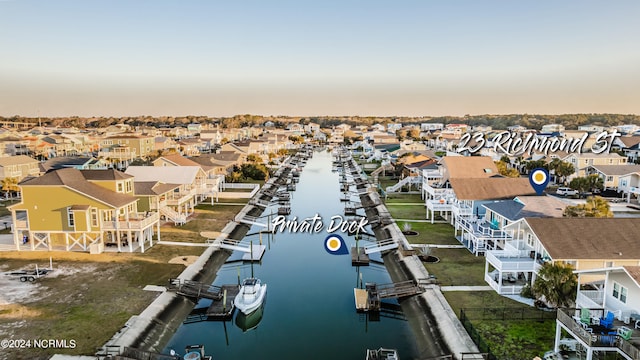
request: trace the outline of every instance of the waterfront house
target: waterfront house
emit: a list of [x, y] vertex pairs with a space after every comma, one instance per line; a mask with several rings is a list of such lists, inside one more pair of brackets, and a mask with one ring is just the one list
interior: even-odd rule
[[495, 222], [484, 221], [487, 209], [484, 205], [501, 199], [512, 199], [518, 196], [529, 195], [536, 195], [527, 178], [490, 177], [488, 178], [450, 178], [449, 182], [454, 196], [451, 210], [454, 229], [454, 235], [466, 248], [477, 256], [483, 254], [488, 250], [496, 249], [499, 242], [508, 236]]
[[422, 194], [425, 201], [425, 205], [430, 213], [432, 222], [437, 211], [444, 219], [454, 220], [450, 218], [455, 200], [455, 196], [449, 180], [452, 178], [469, 178], [473, 179], [486, 178], [499, 175], [498, 169], [492, 159], [488, 157], [445, 156], [441, 159], [437, 170], [429, 169], [423, 169], [422, 174]]
[[587, 270], [607, 267], [636, 266], [640, 265], [640, 240], [636, 235], [640, 229], [640, 218], [553, 218], [524, 217], [503, 227], [503, 230], [511, 233], [510, 238], [506, 239], [504, 247], [499, 251], [486, 252], [485, 281], [500, 294], [519, 294], [523, 286], [534, 282], [538, 269], [546, 262], [560, 262], [570, 265], [577, 270]]
[[[595, 354], [602, 356], [612, 355], [617, 352], [618, 358], [631, 359], [640, 359], [640, 266], [617, 266], [575, 271], [578, 276], [578, 289], [575, 309], [559, 309], [557, 314], [554, 351], [559, 352], [563, 338], [570, 338], [576, 341], [576, 355], [583, 355], [587, 359], [593, 359]], [[608, 313], [613, 315], [613, 321], [607, 321]], [[580, 314], [588, 314], [583, 319]]]
[[166, 204], [173, 212], [164, 214], [167, 219], [177, 223], [184, 218], [186, 220], [194, 211], [195, 205], [211, 194], [211, 190], [207, 188], [207, 176], [200, 166], [129, 166], [125, 173], [135, 177], [136, 181], [145, 182], [160, 182], [166, 184], [176, 184], [181, 185], [175, 189], [167, 199]]
[[188, 166], [190, 167], [195, 166], [200, 167], [206, 176], [205, 180], [201, 184], [197, 191], [200, 196], [198, 200], [201, 201], [208, 197], [212, 197], [217, 196], [218, 192], [221, 191], [221, 186], [224, 182], [224, 174], [220, 174], [215, 166], [209, 165], [192, 160], [199, 157], [187, 158], [178, 154], [173, 154], [162, 156], [153, 161], [153, 166]]
[[137, 211], [137, 199], [134, 194], [132, 177], [116, 170], [80, 170], [68, 168], [49, 172], [39, 177], [26, 180], [19, 184], [22, 192], [22, 202], [8, 207], [12, 214], [14, 242], [17, 250], [39, 250], [88, 251], [95, 253], [112, 250], [131, 252], [139, 250], [143, 252], [153, 244], [154, 226], [159, 236], [159, 218], [157, 213], [142, 213]]

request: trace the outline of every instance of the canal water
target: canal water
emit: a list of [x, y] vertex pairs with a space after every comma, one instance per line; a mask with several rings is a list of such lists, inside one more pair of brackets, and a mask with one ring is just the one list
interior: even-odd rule
[[[360, 272], [364, 282], [390, 283], [390, 278], [383, 265], [375, 263], [358, 269], [352, 266], [350, 255], [329, 255], [323, 245], [328, 234], [326, 228], [333, 215], [344, 215], [344, 203], [340, 201], [341, 196], [339, 180], [340, 174], [332, 172], [332, 156], [328, 151], [314, 153], [302, 171], [296, 191], [291, 193], [291, 220], [295, 216], [302, 219], [319, 214], [325, 224], [320, 233], [301, 233], [277, 232], [269, 242], [266, 234], [262, 235], [263, 244], [269, 246], [261, 262], [253, 265], [253, 274], [269, 287], [260, 322], [251, 330], [257, 319], [237, 318], [240, 313], [236, 311], [233, 319], [226, 321], [197, 321], [181, 325], [164, 350], [167, 354], [172, 348], [179, 353], [189, 344], [204, 344], [206, 352], [216, 359], [365, 359], [365, 350], [383, 347], [397, 349], [401, 359], [417, 358], [414, 335], [399, 309], [383, 312], [378, 321], [355, 311], [353, 288], [360, 285]], [[218, 273], [214, 285], [233, 284], [238, 282], [238, 273], [242, 279], [251, 276], [251, 265], [234, 260], [242, 255], [234, 253]], [[338, 231], [349, 247], [355, 246], [354, 238]], [[242, 243], [259, 243], [258, 235], [249, 235]], [[207, 308], [208, 302], [203, 299], [195, 308]], [[262, 228], [254, 226], [247, 234], [254, 233]], [[397, 302], [385, 300], [393, 307]], [[268, 208], [264, 214], [276, 209]]]

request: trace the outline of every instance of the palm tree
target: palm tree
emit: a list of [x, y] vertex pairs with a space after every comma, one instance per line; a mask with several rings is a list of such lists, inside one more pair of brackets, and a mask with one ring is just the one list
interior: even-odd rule
[[572, 305], [576, 295], [577, 289], [577, 277], [573, 272], [574, 269], [571, 266], [560, 263], [555, 264], [547, 261], [540, 269], [537, 277], [532, 287], [533, 294], [538, 298], [543, 297], [552, 307], [568, 307]]
[[585, 204], [581, 204], [573, 206], [567, 206], [564, 211], [563, 215], [567, 217], [588, 217], [605, 218], [609, 218], [613, 217], [613, 213], [611, 212], [609, 203], [603, 198], [598, 196], [593, 197], [588, 197]]

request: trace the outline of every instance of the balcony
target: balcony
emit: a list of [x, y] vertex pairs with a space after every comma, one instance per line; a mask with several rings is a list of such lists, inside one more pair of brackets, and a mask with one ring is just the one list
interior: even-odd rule
[[470, 206], [460, 203], [454, 203], [452, 206], [452, 213], [455, 219], [456, 218], [462, 216], [469, 216], [473, 215], [473, 210]]
[[144, 229], [153, 224], [159, 221], [159, 214], [155, 212], [150, 213], [131, 213], [127, 219], [123, 217], [116, 221], [102, 221], [102, 230], [140, 230]]
[[499, 239], [504, 240], [509, 240], [513, 238], [513, 231], [509, 231], [500, 229], [494, 229], [490, 227], [490, 225], [482, 220], [477, 222], [474, 217], [473, 219], [468, 218], [458, 217], [456, 220], [456, 227], [465, 231], [471, 234], [474, 238], [488, 240], [495, 240]]
[[576, 302], [576, 306], [590, 308], [602, 308], [604, 303], [604, 291], [594, 290], [579, 290], [577, 296]]
[[503, 279], [501, 284], [497, 281], [493, 274], [485, 273], [485, 282], [495, 290], [498, 294], [505, 295], [519, 295], [526, 282], [519, 280], [514, 281], [516, 282], [510, 282], [506, 279]]
[[487, 251], [486, 256], [487, 262], [500, 272], [508, 271], [506, 272], [536, 272], [541, 266], [540, 264], [529, 256], [529, 251], [524, 250], [515, 252], [503, 250], [496, 250], [492, 251]]
[[[557, 312], [557, 322], [575, 338], [586, 345], [591, 348], [599, 348], [606, 351], [607, 348], [623, 353], [631, 359], [640, 359], [640, 339], [633, 337], [628, 341], [623, 339], [615, 334], [617, 328], [624, 325], [616, 320], [612, 329], [608, 329], [607, 334], [598, 334], [593, 330], [596, 326], [583, 324], [573, 318], [573, 316], [579, 316], [580, 309], [559, 309]], [[590, 309], [592, 316], [597, 317], [602, 316], [604, 310], [600, 309]]]
[[172, 193], [171, 197], [166, 199], [166, 204], [172, 206], [176, 206], [181, 205], [189, 201], [196, 195], [196, 190], [194, 189], [190, 189], [192, 190], [175, 193]]
[[451, 211], [452, 205], [451, 201], [447, 201], [443, 198], [440, 200], [427, 200], [426, 203], [427, 209], [431, 210], [432, 211]]

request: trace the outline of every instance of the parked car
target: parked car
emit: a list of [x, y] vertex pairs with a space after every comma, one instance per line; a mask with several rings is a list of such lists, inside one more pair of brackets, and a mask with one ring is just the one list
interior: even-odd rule
[[573, 196], [578, 195], [578, 191], [567, 187], [560, 187], [556, 190], [556, 194], [558, 195], [567, 196]]

